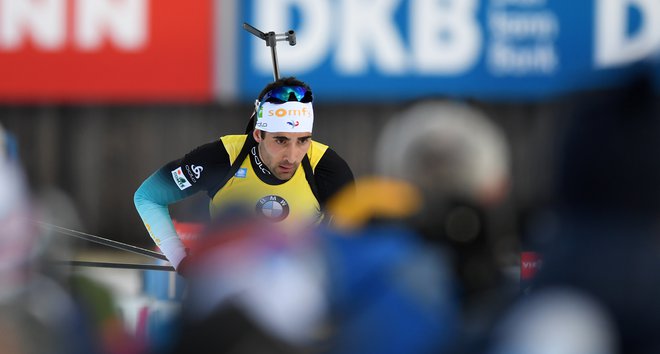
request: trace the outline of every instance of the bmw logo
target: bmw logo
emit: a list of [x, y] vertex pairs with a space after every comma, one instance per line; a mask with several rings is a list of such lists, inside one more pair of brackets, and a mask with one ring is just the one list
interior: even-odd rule
[[257, 213], [265, 217], [269, 220], [274, 221], [280, 221], [284, 219], [288, 216], [289, 212], [289, 206], [286, 200], [278, 196], [273, 195], [269, 195], [260, 199], [257, 203], [256, 208]]

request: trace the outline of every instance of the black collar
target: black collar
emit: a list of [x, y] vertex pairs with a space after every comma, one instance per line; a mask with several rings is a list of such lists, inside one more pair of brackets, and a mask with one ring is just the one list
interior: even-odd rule
[[268, 168], [261, 160], [258, 153], [258, 145], [251, 147], [249, 157], [252, 168], [255, 172], [259, 179], [265, 183], [272, 185], [278, 185], [282, 184], [287, 181], [276, 178], [273, 174]]

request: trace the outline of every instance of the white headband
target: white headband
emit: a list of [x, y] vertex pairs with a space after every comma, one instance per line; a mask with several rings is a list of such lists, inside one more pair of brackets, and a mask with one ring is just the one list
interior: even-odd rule
[[265, 102], [259, 107], [257, 114], [256, 129], [262, 130], [268, 132], [312, 132], [314, 116], [313, 112], [312, 103], [304, 103], [293, 101], [288, 101], [280, 104]]

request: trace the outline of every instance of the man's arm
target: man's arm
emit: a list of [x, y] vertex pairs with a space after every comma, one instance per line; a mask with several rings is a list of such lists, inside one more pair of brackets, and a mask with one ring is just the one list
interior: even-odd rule
[[169, 211], [168, 206], [203, 190], [207, 191], [213, 188], [213, 183], [218, 181], [218, 176], [223, 176], [229, 169], [229, 157], [221, 142], [217, 141], [199, 147], [187, 154], [184, 158], [170, 162], [161, 168], [144, 181], [134, 194], [134, 201], [136, 208], [146, 227], [152, 239], [165, 255], [172, 265], [177, 269], [182, 259], [186, 256], [185, 247], [176, 232]]
[[177, 268], [180, 262], [186, 255], [185, 247], [179, 238], [176, 232], [169, 213], [168, 205], [177, 202], [187, 197], [192, 194], [185, 190], [180, 190], [174, 182], [172, 176], [168, 176], [168, 167], [171, 163], [157, 171], [144, 181], [134, 194], [134, 200], [135, 206], [147, 229], [151, 238], [164, 254], [173, 266]]

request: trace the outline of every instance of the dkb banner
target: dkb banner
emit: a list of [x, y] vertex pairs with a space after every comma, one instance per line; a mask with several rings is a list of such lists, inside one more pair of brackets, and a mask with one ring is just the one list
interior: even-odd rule
[[[368, 0], [255, 0], [241, 2], [242, 19], [265, 32], [272, 31], [279, 33], [292, 29], [296, 32], [297, 44], [291, 47], [285, 42], [278, 42], [277, 51], [281, 75], [296, 75], [312, 83], [318, 98], [325, 101], [348, 100], [399, 100], [436, 95], [467, 96], [489, 99], [532, 99], [610, 84], [629, 72], [630, 65], [646, 60], [660, 49], [660, 0]], [[240, 95], [247, 99], [251, 98], [273, 77], [270, 51], [262, 41], [243, 30], [239, 35], [240, 54]]]
[[628, 74], [631, 66], [649, 60], [660, 48], [660, 0], [243, 0], [0, 0], [0, 102], [21, 103], [46, 102], [174, 102], [249, 101], [274, 77], [271, 52], [264, 42], [241, 28], [244, 21], [265, 32], [295, 30], [297, 45], [277, 41], [277, 56], [282, 75], [296, 75], [313, 85], [318, 102], [401, 100], [442, 95], [488, 99], [531, 100], [609, 84]]

